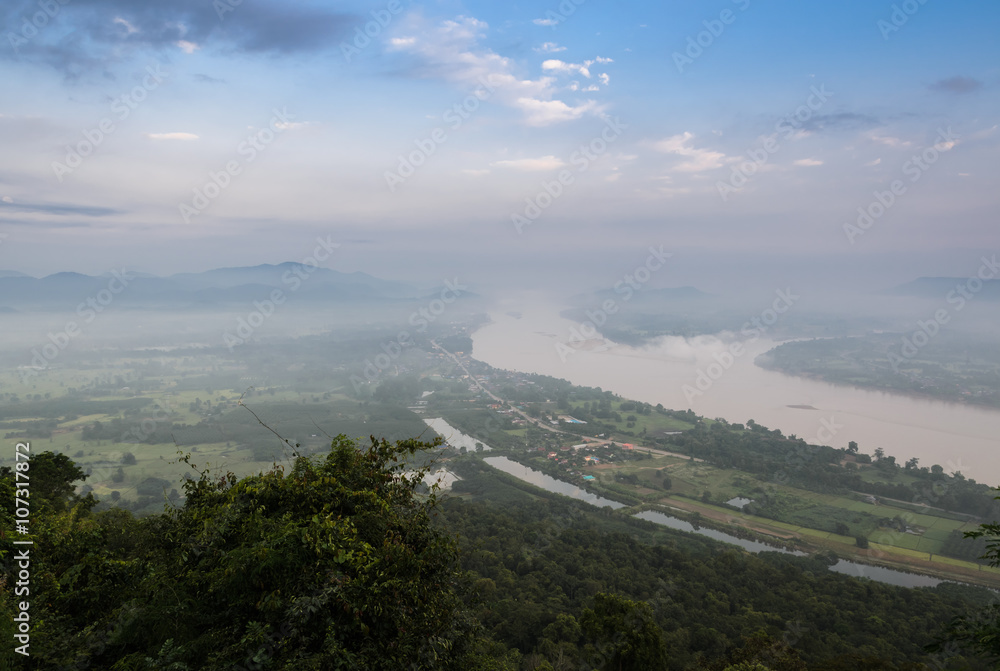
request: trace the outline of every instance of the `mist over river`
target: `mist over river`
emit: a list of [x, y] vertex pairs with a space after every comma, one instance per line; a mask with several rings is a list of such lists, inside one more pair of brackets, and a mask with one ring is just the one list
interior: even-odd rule
[[[729, 343], [728, 336], [662, 337], [643, 349], [594, 340], [582, 344], [569, 342], [578, 323], [560, 317], [561, 306], [535, 299], [511, 300], [491, 312], [492, 322], [473, 333], [473, 357], [497, 368], [548, 375], [614, 392], [622, 396], [673, 409], [690, 409], [700, 415], [744, 424], [748, 419], [817, 444], [845, 447], [850, 440], [858, 441], [861, 451], [870, 454], [880, 446], [900, 463], [917, 456], [920, 466], [939, 464], [948, 472], [960, 471], [966, 477], [995, 486], [1000, 482], [1000, 411], [835, 385], [765, 370], [754, 364], [754, 359], [777, 344], [764, 338], [745, 344], [745, 352], [724, 368], [718, 363]], [[699, 370], [704, 374], [698, 387]]]

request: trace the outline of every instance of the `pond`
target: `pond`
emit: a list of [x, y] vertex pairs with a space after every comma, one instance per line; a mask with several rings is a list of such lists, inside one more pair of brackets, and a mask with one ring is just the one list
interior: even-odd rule
[[[547, 491], [560, 494], [598, 506], [606, 506], [615, 509], [627, 507], [623, 504], [601, 497], [571, 483], [557, 479], [504, 457], [488, 457], [483, 459], [487, 464]], [[713, 529], [695, 527], [687, 522], [656, 511], [644, 511], [633, 516], [678, 530], [696, 533], [716, 540], [733, 544], [753, 553], [766, 552], [776, 552], [798, 556], [806, 556], [805, 552], [788, 550], [776, 545], [745, 539]], [[855, 577], [866, 578], [888, 584], [907, 587], [932, 587], [944, 582], [937, 578], [880, 567], [840, 559], [830, 570]]]
[[616, 509], [626, 507], [624, 504], [601, 497], [586, 490], [579, 486], [557, 479], [504, 457], [487, 457], [482, 460], [491, 466], [531, 484], [551, 492], [561, 494], [600, 507], [609, 507]]
[[[888, 584], [906, 587], [933, 587], [944, 581], [937, 578], [854, 562], [841, 559], [829, 569], [852, 577], [865, 578]], [[740, 538], [717, 530], [705, 528], [696, 528], [687, 522], [656, 511], [645, 511], [635, 515], [635, 517], [660, 524], [674, 529], [696, 533], [721, 541], [737, 545], [751, 552], [776, 552], [798, 556], [807, 556], [800, 551], [790, 551], [778, 546]]]
[[457, 448], [465, 447], [469, 452], [475, 452], [477, 448], [477, 443], [483, 446], [483, 451], [491, 451], [491, 447], [463, 433], [449, 424], [447, 421], [441, 418], [424, 418], [424, 423], [426, 424], [444, 439], [447, 444]]

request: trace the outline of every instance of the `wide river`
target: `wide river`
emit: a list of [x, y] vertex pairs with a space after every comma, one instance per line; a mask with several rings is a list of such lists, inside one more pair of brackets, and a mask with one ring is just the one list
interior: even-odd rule
[[[591, 341], [582, 346], [570, 342], [578, 323], [559, 317], [560, 307], [551, 304], [511, 300], [490, 314], [493, 321], [473, 334], [473, 357], [496, 368], [555, 376], [576, 384], [610, 390], [622, 396], [673, 409], [691, 409], [699, 415], [742, 423], [751, 420], [813, 443], [844, 447], [853, 439], [869, 455], [879, 446], [900, 463], [917, 456], [921, 467], [939, 463], [948, 472], [959, 471], [967, 477], [995, 486], [1000, 484], [1000, 411], [835, 385], [764, 370], [754, 364], [754, 358], [775, 346], [774, 342], [763, 339], [747, 343], [745, 352], [729, 361], [723, 353], [728, 343], [714, 336], [660, 338], [650, 347], [640, 348]], [[559, 346], [570, 343], [571, 353]]]

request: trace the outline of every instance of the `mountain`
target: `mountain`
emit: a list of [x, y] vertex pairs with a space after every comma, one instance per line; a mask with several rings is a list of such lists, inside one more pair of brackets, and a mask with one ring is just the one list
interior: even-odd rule
[[921, 277], [915, 280], [897, 287], [889, 292], [891, 295], [938, 299], [945, 300], [949, 294], [960, 295], [959, 288], [980, 299], [992, 301], [1000, 300], [1000, 279], [983, 280], [979, 291], [975, 290], [978, 280], [973, 281], [969, 278], [951, 277]]
[[169, 280], [186, 289], [226, 289], [253, 284], [282, 288], [288, 288], [301, 284], [302, 288], [315, 291], [315, 287], [335, 287], [361, 293], [367, 289], [370, 296], [408, 298], [417, 296], [414, 287], [405, 283], [383, 280], [362, 272], [344, 273], [320, 267], [309, 266], [293, 262], [286, 262], [277, 265], [265, 264], [249, 267], [221, 268], [199, 273], [184, 273], [171, 276]]
[[250, 302], [267, 297], [275, 290], [281, 290], [290, 300], [318, 302], [392, 302], [418, 299], [424, 294], [411, 284], [380, 279], [362, 272], [343, 273], [338, 271], [291, 262], [281, 264], [215, 269], [199, 273], [183, 273], [164, 278], [141, 273], [125, 272], [123, 278], [116, 272], [93, 276], [70, 272], [62, 272], [38, 278], [11, 271], [0, 272], [0, 293], [5, 305], [47, 309], [72, 309], [91, 298], [105, 303], [109, 294], [120, 304], [165, 307], [199, 307]]

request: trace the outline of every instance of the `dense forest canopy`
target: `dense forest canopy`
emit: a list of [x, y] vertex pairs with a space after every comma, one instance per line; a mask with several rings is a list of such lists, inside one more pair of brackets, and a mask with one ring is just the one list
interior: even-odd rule
[[[119, 508], [97, 512], [94, 496], [73, 493], [83, 474], [67, 456], [43, 452], [32, 457], [33, 552], [31, 656], [22, 660], [22, 668], [197, 669], [810, 669], [990, 668], [989, 655], [996, 655], [996, 606], [983, 590], [946, 583], [935, 589], [907, 589], [849, 578], [829, 571], [829, 557], [756, 556], [633, 520], [624, 522], [601, 510], [513, 486], [482, 464], [480, 481], [490, 498], [440, 500], [420, 482], [424, 471], [405, 471], [404, 460], [437, 444], [373, 439], [364, 446], [339, 435], [328, 452], [243, 479], [202, 471], [187, 483], [183, 504], [140, 519]], [[0, 474], [5, 529], [11, 528], [15, 482], [10, 468]], [[16, 602], [8, 586], [3, 594], [4, 621], [9, 629]], [[14, 552], [9, 540], [3, 544], [3, 568], [12, 576]]]

